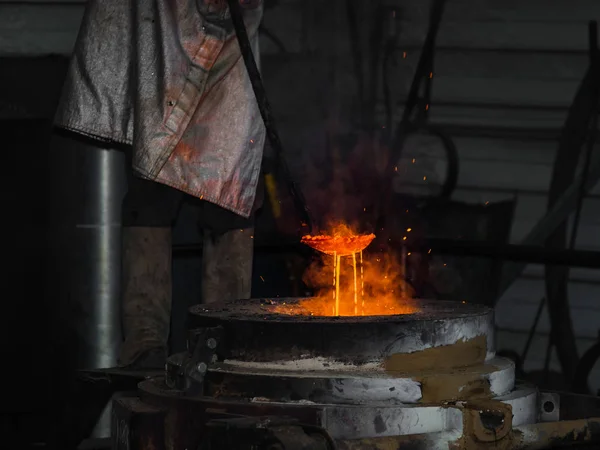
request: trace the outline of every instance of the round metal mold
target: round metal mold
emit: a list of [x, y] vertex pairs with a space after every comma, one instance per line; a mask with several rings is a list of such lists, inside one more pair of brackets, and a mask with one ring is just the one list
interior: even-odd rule
[[294, 304], [303, 299], [253, 299], [194, 306], [189, 310], [189, 328], [220, 326], [224, 328], [224, 344], [219, 352], [219, 358], [258, 363], [270, 362], [282, 370], [297, 370], [297, 362], [301, 360], [305, 370], [336, 370], [340, 364], [354, 366], [389, 363], [394, 371], [440, 369], [436, 365], [439, 357], [420, 358], [416, 361], [407, 361], [399, 356], [441, 347], [449, 348], [463, 343], [470, 348], [456, 348], [443, 354], [450, 363], [457, 367], [477, 364], [494, 356], [494, 318], [492, 309], [479, 305], [445, 301], [414, 300], [419, 309], [416, 313], [403, 315], [334, 317], [279, 314], [274, 309], [279, 303]]
[[409, 374], [390, 373], [383, 370], [364, 369], [340, 371], [291, 371], [254, 368], [249, 368], [243, 363], [229, 362], [212, 364], [205, 382], [208, 395], [237, 398], [260, 397], [276, 401], [295, 401], [304, 400], [320, 403], [386, 405], [394, 405], [407, 403], [434, 402], [466, 399], [472, 396], [496, 396], [505, 395], [513, 390], [515, 383], [514, 363], [506, 358], [496, 357], [482, 365], [433, 373]]

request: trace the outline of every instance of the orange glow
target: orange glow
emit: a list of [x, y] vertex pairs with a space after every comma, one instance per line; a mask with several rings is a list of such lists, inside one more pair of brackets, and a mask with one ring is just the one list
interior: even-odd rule
[[316, 250], [329, 255], [348, 256], [360, 252], [369, 245], [376, 235], [370, 234], [368, 235], [359, 235], [351, 237], [314, 236], [307, 235], [302, 238], [301, 242]]
[[[295, 305], [280, 305], [275, 310], [280, 313], [320, 316], [357, 316], [410, 314], [418, 310], [412, 299], [412, 293], [404, 278], [404, 269], [397, 258], [390, 254], [363, 255], [362, 250], [374, 239], [374, 235], [358, 235], [345, 225], [336, 225], [328, 236], [317, 236], [321, 239], [303, 239], [303, 242], [318, 250], [325, 249], [318, 260], [312, 263], [306, 271], [303, 278], [306, 284], [312, 287], [316, 293], [315, 297], [306, 299]], [[318, 241], [320, 248], [316, 245]]]
[[302, 237], [301, 242], [321, 252], [329, 255], [348, 256], [363, 250], [375, 239], [375, 234], [366, 234], [360, 235], [353, 232], [351, 228], [344, 224], [340, 224], [333, 227], [331, 233], [328, 235], [313, 236], [309, 235]]

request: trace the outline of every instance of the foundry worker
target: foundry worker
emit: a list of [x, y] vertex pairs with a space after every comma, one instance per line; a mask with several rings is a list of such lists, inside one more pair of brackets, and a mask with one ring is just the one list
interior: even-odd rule
[[[163, 367], [167, 353], [171, 307], [171, 239], [172, 227], [184, 195], [197, 198], [204, 238], [202, 280], [203, 302], [250, 297], [253, 242], [253, 214], [260, 200], [256, 200], [265, 134], [264, 127], [239, 48], [225, 0], [89, 0], [87, 5], [56, 117], [56, 126], [72, 139], [88, 139], [100, 147], [124, 149], [128, 160], [128, 192], [124, 200], [122, 214], [123, 240], [122, 319], [124, 339], [119, 358], [119, 366], [137, 368]], [[256, 50], [262, 10], [261, 0], [240, 0], [250, 40]]]

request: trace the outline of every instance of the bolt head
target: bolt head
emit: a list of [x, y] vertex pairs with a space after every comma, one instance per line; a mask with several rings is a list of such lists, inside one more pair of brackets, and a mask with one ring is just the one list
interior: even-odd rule
[[207, 364], [203, 362], [201, 362], [197, 365], [197, 369], [199, 373], [203, 375], [206, 373], [207, 369]]
[[213, 338], [209, 338], [206, 343], [207, 343], [208, 348], [213, 349], [215, 349], [217, 345], [217, 341]]

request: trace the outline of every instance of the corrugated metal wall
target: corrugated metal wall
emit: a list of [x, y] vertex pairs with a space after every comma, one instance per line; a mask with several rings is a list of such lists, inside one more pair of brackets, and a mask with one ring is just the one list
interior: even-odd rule
[[[544, 214], [553, 161], [557, 147], [556, 139], [578, 84], [587, 66], [587, 20], [600, 19], [599, 0], [548, 1], [542, 0], [449, 0], [438, 39], [430, 117], [433, 123], [442, 125], [453, 135], [460, 155], [461, 171], [455, 199], [479, 203], [517, 198], [517, 208], [510, 241], [517, 243]], [[62, 1], [8, 2], [0, 0], [0, 54], [27, 55], [68, 54], [73, 47], [84, 1]], [[543, 267], [530, 265], [525, 272], [503, 296], [497, 307], [498, 347], [522, 350], [539, 301], [544, 296]], [[301, 2], [286, 1], [266, 17], [267, 26], [283, 40], [290, 53], [304, 54], [324, 44], [322, 9], [335, 2], [307, 0]], [[391, 70], [393, 98], [401, 105], [410, 84], [427, 26], [429, 2], [421, 0], [389, 1], [401, 8], [401, 42], [407, 57], [400, 58]], [[570, 301], [580, 352], [586, 350], [597, 338], [600, 325], [600, 271], [574, 268], [571, 272]], [[596, 187], [585, 201], [576, 248], [600, 250], [600, 187]], [[416, 145], [410, 149], [418, 164], [400, 181], [418, 184], [425, 174], [433, 184], [445, 166], [434, 146]], [[545, 310], [524, 369], [528, 370], [542, 368], [549, 328], [548, 316]], [[600, 368], [596, 368], [590, 381], [596, 389], [600, 389]], [[263, 48], [268, 53], [277, 53], [271, 43], [265, 42]], [[318, 31], [311, 31], [307, 24], [319, 23]], [[278, 79], [288, 76], [283, 69]], [[557, 368], [557, 361], [553, 358], [552, 367]]]

